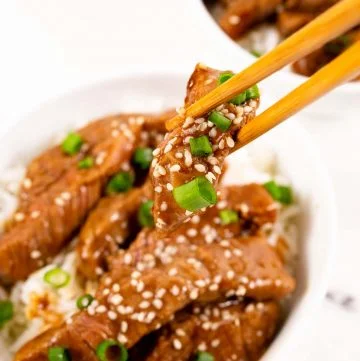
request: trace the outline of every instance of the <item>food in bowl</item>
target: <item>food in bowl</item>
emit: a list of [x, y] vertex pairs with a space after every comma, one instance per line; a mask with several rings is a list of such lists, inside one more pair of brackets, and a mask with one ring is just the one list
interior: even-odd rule
[[[224, 360], [233, 359], [258, 360], [273, 338], [280, 324], [282, 304], [295, 290], [295, 279], [289, 270], [294, 256], [294, 226], [292, 219], [297, 210], [290, 186], [277, 174], [274, 158], [264, 153], [260, 158], [243, 152], [243, 161], [239, 165], [239, 174], [249, 174], [229, 186], [224, 184], [222, 178], [226, 171], [225, 157], [230, 153], [240, 128], [254, 118], [259, 101], [259, 90], [255, 86], [201, 118], [187, 119], [170, 133], [166, 133], [165, 122], [176, 113], [171, 110], [160, 115], [140, 114], [122, 114], [105, 117], [67, 135], [60, 145], [48, 149], [29, 164], [18, 192], [13, 185], [7, 196], [17, 201], [16, 212], [6, 220], [0, 242], [0, 275], [4, 289], [1, 295], [0, 311], [2, 328], [1, 337], [7, 348], [16, 353], [15, 360], [124, 360], [128, 358], [145, 360], [190, 358]], [[232, 76], [232, 72], [220, 72], [198, 64], [188, 83], [186, 106]]]
[[[269, 51], [284, 39], [292, 34], [308, 23], [324, 11], [340, 0], [221, 0], [219, 1], [205, 1], [210, 11], [223, 30], [233, 39], [256, 56], [260, 56]], [[293, 71], [304, 76], [310, 76], [322, 67], [331, 61], [356, 41], [360, 39], [360, 28], [356, 27], [325, 45], [307, 56], [295, 62], [292, 66]]]

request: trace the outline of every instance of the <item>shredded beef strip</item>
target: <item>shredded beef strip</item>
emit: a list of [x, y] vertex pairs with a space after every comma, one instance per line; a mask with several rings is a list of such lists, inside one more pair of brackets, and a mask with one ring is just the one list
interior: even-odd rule
[[141, 130], [140, 126], [135, 124], [128, 127], [126, 134], [120, 134], [116, 137], [111, 137], [98, 144], [92, 151], [92, 155], [97, 161], [93, 168], [87, 169], [70, 168], [63, 177], [53, 184], [33, 201], [22, 214], [23, 218], [0, 238], [0, 280], [6, 283], [24, 279], [31, 273], [45, 264], [60, 251], [78, 227], [84, 220], [87, 214], [95, 205], [102, 195], [103, 188], [110, 176], [120, 170], [124, 164], [129, 162]]
[[295, 11], [291, 11], [285, 10], [280, 12], [279, 12], [276, 25], [281, 35], [285, 37], [290, 35], [298, 30], [311, 21], [316, 17], [316, 14], [307, 12]]
[[[181, 208], [175, 201], [172, 192], [174, 188], [182, 185], [192, 180], [198, 176], [204, 176], [216, 187], [222, 173], [225, 159], [234, 148], [237, 135], [242, 126], [254, 118], [256, 109], [259, 103], [259, 99], [252, 99], [238, 106], [228, 103], [216, 108], [234, 120], [228, 130], [224, 132], [220, 131], [212, 122], [208, 121], [208, 115], [197, 119], [187, 117], [182, 125], [176, 128], [171, 132], [154, 152], [154, 157], [150, 174], [152, 178], [155, 193], [153, 213], [156, 227], [168, 232], [188, 219], [192, 213]], [[187, 88], [187, 96], [184, 103], [186, 107], [217, 86], [217, 80], [221, 72], [206, 67], [199, 63], [189, 80]], [[207, 135], [212, 144], [213, 153], [206, 157], [195, 156], [191, 154], [189, 141], [191, 137], [197, 137]]]
[[152, 198], [153, 194], [150, 182], [143, 186], [133, 189], [125, 193], [102, 198], [95, 209], [91, 212], [80, 232], [77, 247], [78, 261], [78, 269], [83, 275], [89, 279], [96, 279], [106, 271], [108, 270], [109, 264], [108, 258], [112, 255], [116, 255], [120, 247], [123, 247], [125, 242], [131, 233], [139, 229], [137, 222], [136, 216], [141, 203]]
[[69, 348], [70, 352], [81, 352], [83, 345], [74, 346], [67, 339], [73, 335], [81, 338], [83, 343], [95, 350], [98, 344], [105, 339], [110, 338], [116, 339], [130, 348], [145, 335], [169, 322], [175, 313], [195, 301], [202, 302], [211, 302], [234, 296], [241, 298], [245, 296], [258, 300], [281, 299], [294, 290], [295, 280], [287, 274], [277, 253], [260, 237], [235, 238], [218, 242], [206, 240], [202, 237], [183, 237], [176, 235], [159, 240], [156, 231], [147, 230], [140, 234], [140, 241], [135, 241], [127, 252], [120, 253], [112, 263], [112, 268], [108, 275], [103, 277], [95, 299], [87, 310], [77, 314], [64, 327], [67, 331], [61, 330], [55, 333], [51, 331], [30, 342], [21, 349], [17, 355], [16, 360], [46, 360], [46, 349], [53, 345], [61, 345]]
[[282, 0], [235, 0], [230, 2], [225, 8], [224, 12], [219, 20], [219, 24], [221, 27], [231, 38], [236, 39], [240, 37], [251, 27], [263, 21], [276, 12], [277, 7], [282, 3]]
[[163, 327], [161, 333], [154, 348], [144, 360], [149, 361], [188, 361], [199, 351], [209, 352], [216, 360], [257, 361], [261, 356], [272, 339], [276, 330], [279, 318], [279, 305], [275, 302], [262, 302], [246, 304], [238, 301], [227, 301], [227, 302], [211, 304], [204, 306], [193, 306], [189, 310], [178, 313], [173, 321]]
[[88, 154], [91, 153], [93, 148], [110, 137], [116, 137], [125, 131], [130, 126], [137, 125], [142, 127], [141, 137], [150, 138], [156, 140], [157, 136], [165, 133], [165, 121], [175, 115], [175, 110], [170, 110], [159, 115], [141, 114], [118, 114], [105, 117], [94, 121], [82, 128], [76, 131], [84, 139], [84, 145], [81, 151], [77, 154], [73, 156], [65, 155], [60, 145], [47, 150], [31, 162], [28, 167], [26, 174], [19, 196], [20, 210], [25, 208], [40, 195], [67, 173], [69, 167], [76, 167], [78, 162]]

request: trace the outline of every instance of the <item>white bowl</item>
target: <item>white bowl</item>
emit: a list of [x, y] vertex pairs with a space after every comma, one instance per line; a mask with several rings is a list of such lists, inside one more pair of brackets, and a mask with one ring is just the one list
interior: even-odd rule
[[[262, 360], [288, 360], [295, 347], [305, 339], [307, 327], [313, 319], [316, 309], [324, 295], [335, 232], [334, 200], [328, 176], [314, 146], [305, 131], [292, 119], [256, 141], [269, 145], [276, 151], [281, 172], [290, 178], [296, 191], [301, 211], [299, 219], [300, 237], [300, 251], [297, 272], [297, 289], [287, 318], [281, 330]], [[181, 105], [184, 94], [188, 74], [180, 74], [174, 71], [135, 72], [130, 75], [124, 74], [105, 81], [70, 91], [64, 95], [49, 101], [21, 119], [0, 143], [0, 170], [23, 161], [27, 161], [41, 150], [55, 136], [74, 127], [74, 124], [80, 124], [102, 115], [122, 111], [153, 111], [176, 105]], [[236, 152], [232, 160], [236, 165]], [[0, 350], [1, 355], [6, 350]], [[232, 180], [236, 184], [236, 177]]]
[[[348, 115], [353, 116], [359, 114], [360, 110], [360, 81], [345, 83], [326, 95], [303, 110], [304, 113], [318, 119], [341, 118]], [[219, 26], [213, 18], [204, 4], [203, 0], [193, 1], [193, 9], [191, 12], [201, 26], [202, 30], [206, 37], [214, 39], [214, 48], [218, 52], [224, 52], [231, 58], [232, 68], [242, 69], [257, 59], [229, 37]], [[272, 92], [273, 99], [276, 100], [282, 97], [308, 79], [307, 77], [298, 74], [292, 71], [288, 68], [284, 68], [282, 71], [278, 72], [262, 82], [265, 87], [269, 87]]]

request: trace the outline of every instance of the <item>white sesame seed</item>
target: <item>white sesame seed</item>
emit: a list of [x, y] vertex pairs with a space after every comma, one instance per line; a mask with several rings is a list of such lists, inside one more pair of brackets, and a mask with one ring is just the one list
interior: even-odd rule
[[32, 185], [32, 182], [30, 178], [25, 178], [23, 181], [23, 185], [25, 189], [30, 189]]
[[190, 150], [185, 149], [184, 151], [185, 161], [185, 165], [188, 167], [192, 165], [192, 157], [190, 152], [188, 151]]
[[169, 143], [165, 146], [164, 151], [164, 153], [167, 153], [171, 151], [173, 146], [171, 145], [173, 144]]
[[219, 285], [215, 283], [213, 285], [212, 283], [209, 287], [209, 290], [212, 291], [217, 291], [219, 289]]
[[199, 164], [195, 164], [194, 166], [197, 171], [201, 172], [205, 172], [206, 170], [205, 166], [203, 164], [197, 163]]
[[124, 263], [128, 265], [131, 264], [132, 260], [132, 255], [130, 253], [126, 253], [124, 257]]
[[227, 145], [231, 148], [233, 148], [235, 146], [235, 142], [234, 141], [231, 137], [227, 137], [226, 139]]
[[144, 282], [140, 281], [139, 281], [136, 287], [137, 292], [139, 292], [139, 293], [143, 291], [145, 286]]
[[107, 310], [107, 308], [103, 305], [101, 305], [96, 308], [96, 312], [102, 314], [100, 313], [105, 313]]
[[38, 218], [40, 214], [40, 211], [32, 211], [31, 213], [31, 217], [34, 219]]
[[162, 211], [166, 211], [168, 207], [167, 203], [166, 202], [162, 202], [160, 206], [160, 210]]
[[157, 165], [157, 170], [160, 175], [166, 175], [166, 169], [160, 165]]
[[159, 299], [154, 299], [153, 302], [154, 307], [157, 309], [161, 309], [163, 305], [163, 302]]
[[221, 173], [221, 168], [219, 166], [215, 165], [213, 167], [214, 172], [220, 175]]
[[191, 222], [194, 224], [198, 224], [200, 222], [200, 218], [199, 215], [195, 215], [191, 218]]
[[175, 339], [173, 341], [173, 347], [177, 350], [183, 349], [182, 348], [182, 343], [179, 341], [181, 340]]
[[181, 168], [179, 164], [175, 164], [170, 167], [170, 172], [176, 172], [180, 171]]
[[123, 297], [121, 295], [117, 294], [111, 296], [109, 302], [114, 305], [117, 306], [123, 301]]
[[220, 340], [218, 339], [214, 339], [213, 341], [212, 339], [211, 346], [215, 348], [219, 346], [220, 342]]
[[15, 213], [14, 218], [16, 222], [20, 222], [24, 220], [25, 217], [24, 213], [20, 212], [16, 212], [18, 213]]
[[152, 154], [154, 155], [152, 156], [158, 156], [160, 154], [160, 150], [161, 149], [157, 148], [155, 149], [154, 149]]
[[109, 311], [108, 314], [109, 319], [112, 320], [116, 320], [117, 318], [117, 313], [113, 311]]
[[37, 259], [41, 257], [41, 252], [38, 250], [33, 250], [30, 255], [31, 258], [33, 259]]
[[230, 17], [229, 15], [228, 22], [232, 25], [237, 25], [241, 22], [241, 18], [239, 16], [235, 15], [231, 15]]
[[211, 129], [209, 133], [209, 136], [213, 138], [215, 138], [217, 135], [217, 131], [215, 127]]
[[228, 119], [233, 120], [236, 118], [235, 114], [233, 113], [228, 113], [227, 116]]
[[142, 301], [139, 305], [140, 308], [142, 309], [146, 309], [150, 307], [150, 303], [147, 301]]
[[58, 197], [56, 197], [54, 201], [56, 205], [61, 206], [61, 207], [65, 205], [64, 200], [62, 198]]
[[160, 298], [159, 299], [163, 297], [165, 295], [166, 291], [166, 289], [162, 288], [160, 288], [156, 293], [156, 298]]
[[171, 268], [168, 273], [169, 276], [175, 276], [178, 272], [176, 268]]
[[119, 337], [117, 338], [120, 343], [125, 344], [127, 343], [128, 339], [125, 335], [121, 334], [117, 336]]
[[250, 113], [253, 109], [253, 108], [249, 106], [245, 106], [244, 109], [245, 114], [246, 114]]
[[170, 288], [170, 293], [174, 296], [176, 297], [177, 296], [180, 294], [180, 290], [178, 286], [177, 285], [173, 285], [171, 289]]
[[193, 300], [197, 299], [199, 295], [199, 292], [197, 288], [195, 288], [192, 290], [191, 291], [189, 295], [190, 299]]
[[162, 187], [161, 186], [157, 186], [154, 188], [155, 192], [160, 193], [162, 192]]
[[131, 278], [137, 279], [138, 278], [141, 276], [141, 273], [137, 271], [133, 271], [131, 274]]
[[187, 117], [184, 122], [184, 123], [182, 127], [184, 129], [188, 127], [194, 123], [194, 119], [191, 117]]
[[198, 233], [198, 232], [195, 228], [191, 228], [186, 231], [188, 232], [186, 232], [189, 237], [195, 237]]
[[231, 251], [227, 249], [227, 250], [224, 251], [224, 254], [225, 258], [230, 259], [232, 255]]
[[172, 191], [174, 187], [173, 186], [171, 183], [167, 183], [166, 186], [166, 187], [168, 191]]
[[235, 272], [232, 270], [228, 270], [226, 275], [229, 280], [232, 280], [235, 276]]
[[219, 149], [222, 149], [220, 150], [224, 149], [225, 144], [224, 143], [224, 139], [221, 139], [218, 146], [219, 146]]

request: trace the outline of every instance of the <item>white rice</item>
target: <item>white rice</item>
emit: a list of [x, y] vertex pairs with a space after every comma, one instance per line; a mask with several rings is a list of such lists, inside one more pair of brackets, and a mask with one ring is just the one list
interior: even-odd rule
[[[1, 355], [1, 361], [11, 360], [11, 355], [19, 349], [26, 342], [50, 326], [42, 317], [28, 318], [27, 312], [31, 306], [31, 296], [47, 294], [55, 301], [51, 305], [52, 310], [62, 315], [65, 320], [76, 311], [76, 299], [85, 293], [95, 294], [96, 284], [90, 283], [85, 285], [85, 289], [83, 289], [77, 277], [76, 255], [73, 249], [74, 243], [65, 250], [49, 265], [31, 274], [25, 282], [18, 282], [12, 289], [9, 296], [0, 288], [0, 299], [8, 298], [14, 303], [15, 317], [6, 324], [0, 332], [0, 350], [9, 350], [9, 355]], [[251, 146], [236, 153], [236, 160], [232, 155], [229, 160], [230, 167], [223, 182], [228, 183], [246, 184], [251, 182], [262, 183], [272, 179], [283, 184], [289, 184], [288, 180], [278, 174], [276, 155], [272, 150]], [[280, 237], [286, 238], [289, 246], [288, 259], [290, 266], [296, 258], [297, 248], [297, 228], [294, 222], [299, 210], [297, 204], [285, 207], [278, 204], [279, 217], [275, 225], [269, 227], [268, 242], [274, 247]], [[25, 172], [25, 166], [19, 166], [2, 172], [0, 179], [0, 225], [12, 214], [17, 204], [16, 194]], [[43, 280], [44, 273], [55, 266], [59, 266], [70, 274], [71, 280], [67, 286], [57, 290], [46, 284]], [[236, 161], [236, 166], [231, 165]]]

